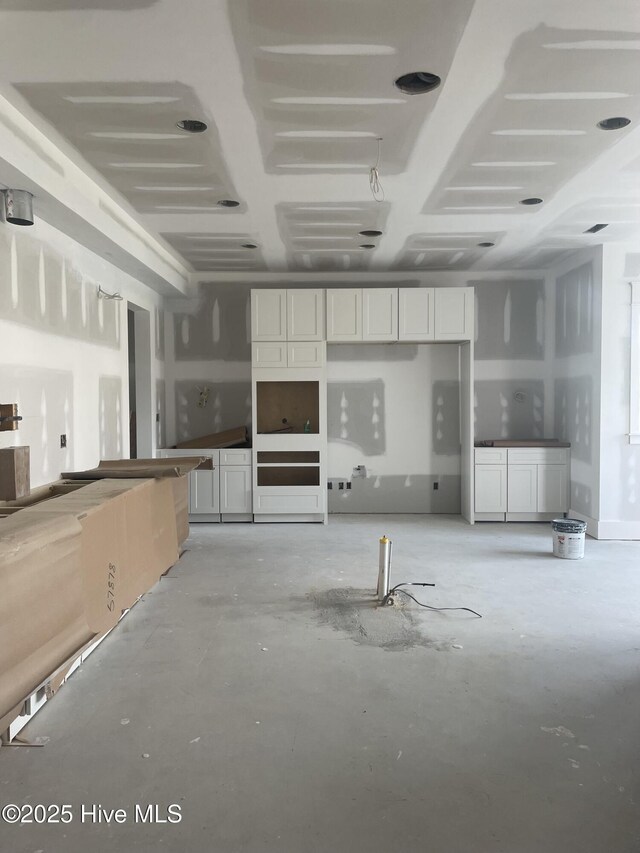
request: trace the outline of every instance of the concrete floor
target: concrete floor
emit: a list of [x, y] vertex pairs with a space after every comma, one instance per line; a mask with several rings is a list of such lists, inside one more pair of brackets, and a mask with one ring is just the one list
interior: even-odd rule
[[[636, 853], [640, 848], [639, 771], [640, 743], [640, 543], [588, 542], [584, 561], [553, 559], [548, 524], [466, 525], [458, 518], [437, 516], [334, 516], [328, 525], [197, 525], [180, 564], [141, 601], [22, 734], [47, 740], [43, 749], [0, 749], [0, 803], [70, 803], [75, 809], [72, 824], [0, 826], [0, 850], [15, 853], [101, 853], [108, 850], [141, 851], [331, 853]], [[467, 613], [373, 612], [361, 592], [361, 614], [371, 630], [359, 631], [358, 606], [336, 618], [327, 590], [374, 588], [377, 569], [377, 538], [384, 532], [394, 540], [393, 580], [435, 580], [437, 588], [419, 594], [435, 606], [470, 606], [484, 614], [479, 620]], [[180, 804], [183, 817], [180, 824], [135, 824], [134, 806]], [[408, 641], [386, 648], [376, 645], [375, 617], [408, 619]], [[81, 803], [127, 810], [125, 824], [80, 822]]]

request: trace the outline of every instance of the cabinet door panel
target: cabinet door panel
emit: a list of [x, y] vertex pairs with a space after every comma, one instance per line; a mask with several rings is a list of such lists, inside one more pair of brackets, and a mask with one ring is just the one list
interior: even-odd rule
[[367, 341], [374, 341], [385, 342], [398, 340], [398, 292], [396, 288], [368, 288], [363, 290], [362, 296], [363, 302], [363, 319], [362, 340]]
[[225, 514], [251, 513], [251, 466], [235, 466], [221, 469], [220, 494], [220, 513]]
[[417, 342], [434, 340], [434, 288], [399, 288], [399, 337], [399, 341]]
[[189, 475], [189, 510], [190, 514], [204, 514], [219, 513], [219, 469], [217, 468], [211, 471], [192, 471]]
[[286, 321], [287, 310], [286, 293], [284, 289], [251, 290], [251, 318], [252, 340], [259, 341], [285, 341], [287, 332]]
[[537, 466], [533, 464], [524, 465], [508, 465], [507, 508], [509, 513], [522, 512], [537, 512]]
[[252, 367], [266, 367], [268, 368], [277, 367], [287, 367], [287, 344], [275, 342], [258, 343], [254, 342], [252, 345]]
[[326, 360], [325, 356], [326, 346], [325, 342], [309, 342], [288, 343], [287, 347], [288, 351], [287, 356], [287, 363], [289, 367], [320, 367], [324, 365]]
[[563, 513], [568, 510], [567, 501], [567, 469], [565, 465], [537, 465], [537, 511], [542, 512], [554, 512]]
[[314, 289], [302, 290], [287, 290], [287, 340], [292, 341], [324, 341], [324, 289]]
[[327, 290], [327, 341], [341, 342], [346, 341], [362, 341], [362, 289], [345, 289], [333, 288]]
[[507, 512], [507, 465], [496, 465], [475, 465], [475, 512]]
[[474, 288], [434, 288], [435, 340], [470, 340], [473, 336], [474, 298]]

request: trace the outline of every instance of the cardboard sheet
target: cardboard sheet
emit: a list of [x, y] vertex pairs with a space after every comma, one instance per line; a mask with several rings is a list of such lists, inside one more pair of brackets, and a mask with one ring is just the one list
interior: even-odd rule
[[81, 560], [82, 526], [74, 516], [26, 518], [24, 513], [17, 513], [11, 518], [0, 520], [0, 718], [11, 711], [57, 667], [92, 639], [96, 632], [87, 622]]
[[246, 426], [235, 428], [189, 440], [176, 444], [176, 449], [207, 449], [226, 448], [241, 445], [245, 445], [248, 440], [248, 432]]

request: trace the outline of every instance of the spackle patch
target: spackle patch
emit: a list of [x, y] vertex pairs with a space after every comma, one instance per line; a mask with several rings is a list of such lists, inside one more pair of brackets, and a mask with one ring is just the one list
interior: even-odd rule
[[542, 731], [553, 734], [559, 737], [575, 738], [574, 733], [570, 731], [570, 730], [563, 726], [556, 727], [541, 727]]
[[318, 612], [318, 617], [321, 622], [329, 625], [335, 630], [347, 634], [357, 645], [374, 646], [390, 651], [401, 651], [418, 646], [433, 648], [437, 650], [450, 650], [450, 644], [434, 642], [424, 635], [415, 617], [407, 607], [380, 607], [374, 593], [368, 589], [356, 589], [349, 587], [318, 591], [313, 591], [308, 595]]

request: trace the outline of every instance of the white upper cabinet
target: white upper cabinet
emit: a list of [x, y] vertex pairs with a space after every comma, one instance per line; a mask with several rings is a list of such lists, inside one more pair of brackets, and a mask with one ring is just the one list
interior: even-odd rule
[[324, 289], [297, 289], [295, 290], [287, 290], [287, 341], [321, 341], [325, 340], [324, 305]]
[[433, 341], [435, 336], [434, 315], [434, 288], [399, 288], [399, 329], [398, 340], [412, 342]]
[[287, 291], [283, 289], [251, 290], [251, 319], [252, 341], [287, 341]]
[[435, 340], [470, 340], [473, 336], [474, 304], [474, 288], [434, 288], [434, 297]]
[[362, 290], [362, 310], [363, 314], [362, 331], [362, 341], [398, 341], [398, 288], [368, 288]]
[[332, 288], [326, 290], [327, 310], [327, 342], [337, 342], [362, 341], [362, 289], [350, 289]]

